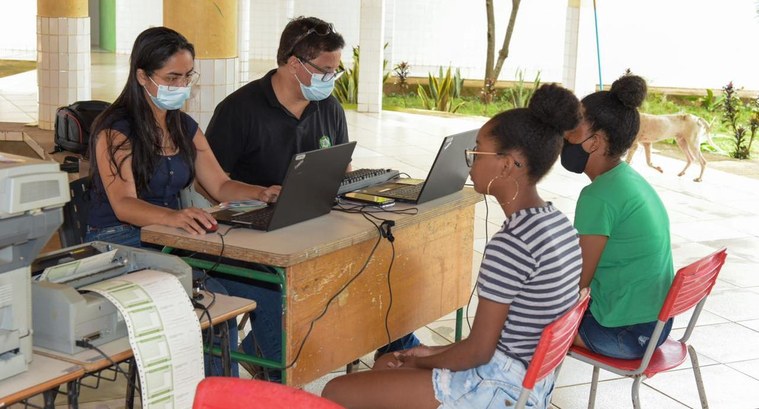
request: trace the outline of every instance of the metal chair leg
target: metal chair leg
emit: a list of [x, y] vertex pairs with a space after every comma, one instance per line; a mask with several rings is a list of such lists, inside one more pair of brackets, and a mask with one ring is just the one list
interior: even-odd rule
[[594, 366], [593, 369], [592, 381], [591, 386], [589, 400], [588, 408], [590, 409], [594, 408], [597, 389], [598, 385], [598, 381], [600, 369], [599, 367]]
[[690, 345], [688, 345], [688, 351], [692, 364], [693, 369], [702, 409], [708, 409], [708, 403], [701, 374], [700, 367], [695, 349]]
[[639, 397], [639, 393], [640, 385], [643, 379], [643, 376], [635, 376], [633, 384], [631, 394], [633, 406], [634, 409], [640, 409], [641, 407]]

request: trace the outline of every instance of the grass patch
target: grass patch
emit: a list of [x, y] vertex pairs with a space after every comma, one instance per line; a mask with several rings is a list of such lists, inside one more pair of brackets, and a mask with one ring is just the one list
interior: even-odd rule
[[4, 60], [0, 59], [0, 78], [36, 69], [36, 61], [20, 60]]

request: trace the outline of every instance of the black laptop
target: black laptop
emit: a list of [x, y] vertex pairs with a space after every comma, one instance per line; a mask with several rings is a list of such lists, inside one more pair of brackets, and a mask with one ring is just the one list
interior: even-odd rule
[[401, 201], [418, 204], [439, 198], [461, 190], [467, 180], [469, 169], [466, 164], [464, 150], [474, 147], [478, 130], [473, 130], [448, 136], [444, 138], [435, 160], [425, 180], [411, 179], [395, 179], [357, 191], [362, 193], [391, 198]]
[[288, 226], [329, 213], [350, 161], [356, 142], [343, 144], [294, 155], [287, 170], [277, 202], [261, 208], [245, 211], [238, 209], [225, 209], [212, 213], [218, 222], [254, 229], [269, 231]]

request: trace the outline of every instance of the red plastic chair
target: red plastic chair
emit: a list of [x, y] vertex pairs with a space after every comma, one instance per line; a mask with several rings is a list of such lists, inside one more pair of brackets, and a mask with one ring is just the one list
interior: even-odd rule
[[264, 381], [224, 377], [209, 377], [198, 383], [192, 409], [254, 409], [258, 408], [275, 409], [346, 409], [341, 406], [328, 400], [299, 389], [276, 383]]
[[583, 289], [577, 304], [549, 325], [545, 327], [532, 359], [528, 367], [522, 384], [523, 388], [516, 405], [517, 409], [524, 408], [530, 394], [536, 382], [540, 381], [550, 374], [560, 366], [577, 333], [580, 322], [588, 305], [590, 289]]
[[710, 293], [727, 256], [726, 249], [724, 248], [714, 253], [678, 270], [659, 314], [658, 322], [650, 339], [658, 339], [665, 324], [669, 319], [695, 307], [684, 335], [680, 340], [668, 338], [658, 349], [652, 341], [641, 359], [632, 360], [616, 359], [593, 353], [587, 349], [573, 346], [568, 355], [594, 366], [589, 403], [590, 409], [594, 407], [598, 381], [599, 369], [602, 368], [616, 374], [633, 378], [632, 394], [633, 408], [640, 408], [639, 395], [640, 383], [645, 379], [678, 366], [690, 355], [702, 407], [707, 409], [708, 405], [695, 349], [687, 342], [695, 326], [707, 297]]

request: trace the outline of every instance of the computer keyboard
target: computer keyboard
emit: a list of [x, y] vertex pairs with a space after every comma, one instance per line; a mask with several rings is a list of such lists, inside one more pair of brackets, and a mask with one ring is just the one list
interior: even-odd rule
[[364, 168], [347, 172], [338, 191], [338, 195], [348, 192], [364, 188], [381, 183], [393, 178], [398, 177], [400, 171], [391, 169], [373, 169]]
[[414, 201], [418, 199], [422, 188], [424, 184], [418, 184], [416, 185], [411, 185], [404, 187], [398, 188], [391, 191], [393, 197], [410, 201]]

